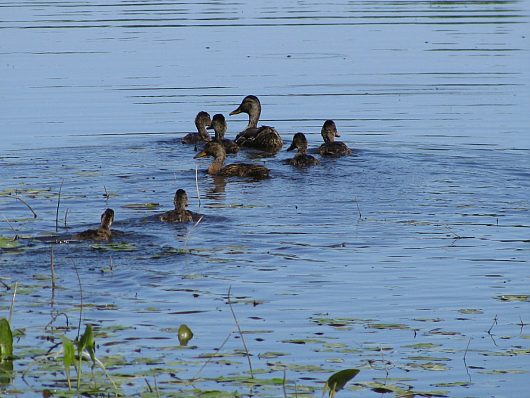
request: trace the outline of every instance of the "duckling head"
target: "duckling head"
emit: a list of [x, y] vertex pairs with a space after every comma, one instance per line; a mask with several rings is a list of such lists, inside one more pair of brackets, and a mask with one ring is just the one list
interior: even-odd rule
[[186, 191], [182, 189], [178, 189], [175, 194], [174, 198], [174, 202], [175, 210], [180, 211], [185, 210], [185, 209], [188, 205], [188, 199]]
[[196, 116], [195, 120], [195, 124], [198, 132], [200, 136], [204, 138], [208, 142], [210, 138], [206, 130], [207, 127], [211, 125], [212, 121], [209, 114], [208, 113], [204, 111], [200, 111]]
[[224, 148], [220, 143], [213, 141], [207, 143], [202, 151], [198, 153], [194, 156], [195, 159], [210, 156], [214, 157], [217, 160], [224, 160], [226, 156], [226, 152]]
[[323, 138], [325, 143], [335, 142], [334, 141], [335, 137], [340, 137], [340, 135], [333, 120], [326, 120], [323, 125], [322, 129], [321, 130], [321, 134]]
[[106, 229], [110, 229], [114, 219], [114, 212], [112, 209], [108, 208], [102, 213], [101, 218], [101, 228]]
[[215, 140], [219, 142], [223, 140], [227, 129], [227, 125], [225, 117], [221, 114], [215, 114], [212, 119], [211, 124], [208, 128], [210, 129], [214, 129], [215, 133]]
[[258, 123], [261, 112], [261, 105], [259, 100], [256, 96], [252, 95], [247, 95], [243, 100], [237, 109], [229, 113], [230, 116], [242, 113], [247, 113], [249, 116], [249, 123], [248, 127], [257, 127], [257, 123]]
[[300, 153], [304, 153], [307, 151], [308, 143], [306, 138], [304, 134], [299, 132], [293, 136], [293, 139], [291, 144], [287, 151], [292, 151], [290, 150], [298, 149], [299, 154]]

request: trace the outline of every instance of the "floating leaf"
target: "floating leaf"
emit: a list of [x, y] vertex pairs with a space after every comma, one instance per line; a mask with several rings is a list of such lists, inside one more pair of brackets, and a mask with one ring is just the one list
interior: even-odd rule
[[406, 325], [402, 324], [393, 324], [377, 323], [373, 323], [366, 326], [369, 328], [376, 329], [397, 330], [405, 330], [410, 329], [410, 327]]
[[0, 235], [0, 249], [11, 249], [16, 248], [19, 246], [19, 242], [10, 238], [1, 237]]
[[328, 389], [329, 391], [329, 397], [332, 398], [334, 397], [335, 393], [343, 389], [346, 384], [361, 371], [358, 369], [347, 369], [335, 373], [328, 379], [324, 386], [323, 393], [324, 395]]
[[178, 336], [179, 342], [181, 346], [186, 346], [188, 343], [193, 337], [193, 333], [190, 328], [187, 325], [183, 324], [179, 326], [178, 332]]
[[530, 301], [530, 295], [500, 295], [502, 296], [498, 296], [497, 298], [502, 301], [516, 301], [525, 302]]
[[12, 359], [13, 357], [13, 337], [10, 325], [7, 319], [3, 318], [0, 321], [0, 361]]
[[95, 244], [91, 245], [91, 248], [98, 250], [105, 251], [119, 251], [123, 252], [134, 251], [136, 250], [136, 246], [130, 243], [124, 242], [118, 242], [120, 243], [99, 244]]
[[138, 203], [126, 204], [121, 206], [122, 208], [133, 209], [147, 210], [151, 210], [159, 208], [159, 203], [149, 202], [147, 203]]

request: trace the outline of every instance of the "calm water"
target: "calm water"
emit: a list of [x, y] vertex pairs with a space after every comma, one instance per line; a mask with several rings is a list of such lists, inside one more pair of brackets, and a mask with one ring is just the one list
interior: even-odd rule
[[[45, 352], [58, 353], [61, 334], [76, 338], [81, 296], [76, 269], [83, 289], [83, 324], [95, 324], [98, 355], [125, 396], [142, 396], [156, 385], [161, 396], [198, 396], [205, 391], [263, 397], [284, 396], [283, 377], [287, 396], [320, 396], [323, 382], [338, 369], [362, 369], [338, 396], [382, 396], [369, 389], [377, 386], [452, 397], [511, 397], [527, 395], [530, 363], [530, 199], [529, 4], [517, 1], [476, 2], [378, 1], [320, 4], [316, 2], [204, 2], [197, 4], [154, 1], [96, 2], [4, 2], [0, 2], [0, 117], [2, 121], [0, 155], [0, 237], [22, 236], [19, 248], [1, 251], [1, 316], [8, 317], [15, 282], [19, 283], [11, 325], [25, 332], [15, 343], [14, 376], [0, 387], [6, 395], [33, 396], [50, 387], [61, 397], [67, 390], [60, 361], [44, 360]], [[320, 127], [325, 119], [334, 118], [345, 142], [355, 150], [352, 157], [323, 161], [321, 166], [303, 172], [282, 164], [290, 152], [259, 160], [271, 169], [272, 179], [260, 182], [241, 179], [217, 180], [202, 173], [209, 161], [195, 161], [193, 148], [181, 145], [175, 139], [194, 129], [193, 118], [199, 110], [228, 115], [248, 93], [258, 95], [263, 105], [262, 122], [276, 126], [287, 142], [297, 130], [305, 132], [313, 148], [320, 144]], [[59, 234], [68, 234], [96, 225], [104, 208], [114, 208], [123, 251], [87, 243], [52, 245], [59, 287], [52, 292], [50, 277], [50, 244], [32, 238], [54, 234], [59, 193]], [[156, 223], [151, 216], [170, 208], [176, 188], [188, 190], [191, 210], [206, 214], [199, 226], [173, 226]], [[245, 336], [258, 383], [247, 383], [249, 367], [226, 297], [231, 286], [233, 307]], [[177, 328], [184, 322], [196, 333], [189, 349], [178, 349]], [[244, 116], [228, 117], [230, 137], [247, 125]], [[111, 384], [100, 374], [97, 385], [112, 392]], [[249, 161], [253, 154], [243, 152], [229, 161]], [[159, 203], [155, 208], [137, 208], [143, 203]], [[197, 167], [200, 206], [194, 184]], [[17, 194], [38, 214], [36, 220]], [[221, 354], [201, 368], [215, 351]], [[83, 378], [91, 382], [88, 366]]]

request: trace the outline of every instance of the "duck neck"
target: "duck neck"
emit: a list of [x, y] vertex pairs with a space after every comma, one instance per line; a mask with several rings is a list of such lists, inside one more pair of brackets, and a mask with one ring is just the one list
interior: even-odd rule
[[247, 128], [256, 128], [258, 124], [261, 111], [258, 107], [257, 109], [252, 109], [249, 113], [249, 122]]
[[199, 135], [203, 140], [208, 141], [210, 140], [210, 137], [207, 131], [206, 126], [198, 121], [196, 121], [195, 123]]
[[208, 173], [212, 175], [217, 175], [222, 168], [224, 163], [224, 156], [220, 155], [214, 159], [212, 163], [208, 168]]

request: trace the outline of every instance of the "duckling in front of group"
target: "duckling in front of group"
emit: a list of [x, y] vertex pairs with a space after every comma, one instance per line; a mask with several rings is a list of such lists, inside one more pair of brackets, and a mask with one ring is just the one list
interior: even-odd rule
[[332, 156], [336, 157], [348, 155], [352, 155], [352, 152], [344, 142], [335, 141], [335, 137], [340, 137], [335, 124], [333, 120], [326, 120], [321, 130], [321, 134], [323, 138], [324, 142], [319, 148], [319, 152], [321, 156]]
[[174, 199], [174, 210], [167, 211], [159, 216], [159, 219], [164, 222], [173, 223], [182, 223], [195, 221], [200, 219], [202, 215], [186, 210], [186, 208], [188, 205], [188, 197], [186, 191], [182, 189], [178, 189], [175, 194]]
[[240, 177], [250, 177], [256, 179], [263, 179], [269, 177], [269, 169], [260, 165], [241, 163], [230, 164], [224, 167], [224, 163], [226, 156], [225, 148], [217, 142], [212, 141], [206, 144], [203, 150], [193, 157], [198, 158], [209, 156], [213, 157], [214, 159], [207, 170], [208, 174], [213, 175], [227, 177], [239, 176]]
[[320, 164], [320, 161], [313, 156], [306, 153], [308, 145], [307, 139], [303, 133], [298, 132], [293, 136], [292, 145], [286, 150], [289, 151], [296, 149], [298, 150], [294, 157], [285, 161], [285, 163], [293, 166], [302, 168]]
[[227, 125], [225, 117], [221, 114], [215, 114], [212, 119], [211, 125], [208, 128], [214, 129], [215, 135], [214, 141], [220, 143], [224, 148], [227, 154], [233, 154], [238, 152], [240, 148], [235, 142], [229, 139], [225, 139], [224, 136], [227, 129]]
[[74, 240], [86, 240], [105, 241], [109, 241], [112, 237], [111, 226], [114, 220], [114, 211], [108, 207], [101, 216], [101, 223], [99, 228], [95, 229], [90, 229], [76, 234], [71, 238]]
[[239, 146], [246, 147], [250, 147], [272, 153], [278, 152], [283, 147], [283, 142], [278, 132], [273, 127], [267, 126], [262, 126], [258, 127], [259, 118], [261, 113], [261, 105], [259, 99], [253, 95], [249, 95], [244, 98], [239, 107], [230, 113], [230, 115], [235, 115], [241, 113], [247, 113], [249, 116], [249, 122], [247, 128], [236, 136], [236, 142]]
[[183, 137], [181, 141], [184, 144], [195, 144], [203, 142], [209, 142], [211, 139], [207, 131], [207, 127], [211, 125], [211, 119], [209, 114], [204, 111], [200, 111], [196, 116], [195, 121], [195, 125], [197, 129], [198, 133], [190, 133]]

